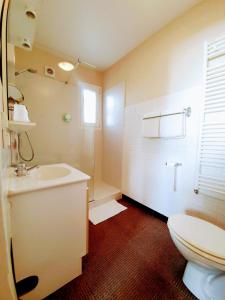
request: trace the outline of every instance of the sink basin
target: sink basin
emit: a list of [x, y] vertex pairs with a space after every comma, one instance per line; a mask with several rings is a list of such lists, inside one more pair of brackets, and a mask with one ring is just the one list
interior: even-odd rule
[[42, 166], [38, 168], [37, 174], [37, 178], [40, 180], [52, 180], [64, 177], [70, 174], [71, 172], [69, 169], [62, 166]]
[[74, 183], [83, 182], [90, 180], [90, 177], [76, 169], [65, 163], [59, 163], [57, 164], [46, 165], [42, 165], [33, 168], [28, 172], [27, 176], [16, 176], [15, 170], [16, 169], [12, 167], [8, 169], [8, 196], [12, 197], [19, 194], [23, 194], [44, 189], [56, 187], [69, 184], [70, 185]]

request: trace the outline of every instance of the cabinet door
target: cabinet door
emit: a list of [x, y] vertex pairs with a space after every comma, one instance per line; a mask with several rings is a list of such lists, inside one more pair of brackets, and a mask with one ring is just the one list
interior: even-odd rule
[[59, 186], [17, 195], [11, 197], [12, 209], [12, 225], [13, 245], [15, 272], [17, 281], [32, 275], [38, 276], [39, 280], [37, 287], [23, 298], [25, 300], [30, 300], [42, 299], [76, 277], [80, 275], [82, 271], [81, 265], [82, 261], [81, 259], [87, 252], [87, 221], [86, 182], [80, 182], [63, 186]]

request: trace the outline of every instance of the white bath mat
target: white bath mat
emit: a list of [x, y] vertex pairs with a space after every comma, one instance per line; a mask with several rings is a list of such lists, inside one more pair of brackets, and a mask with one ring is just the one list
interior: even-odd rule
[[111, 200], [113, 201], [109, 201], [101, 205], [91, 208], [90, 207], [89, 214], [89, 220], [95, 225], [108, 219], [114, 216], [127, 209], [128, 208], [120, 204], [115, 200]]

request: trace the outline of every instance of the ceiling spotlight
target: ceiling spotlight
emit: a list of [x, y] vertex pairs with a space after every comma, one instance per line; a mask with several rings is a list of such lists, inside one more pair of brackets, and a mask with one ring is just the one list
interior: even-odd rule
[[25, 2], [29, 2], [28, 3], [25, 10], [25, 15], [30, 19], [36, 19], [37, 17], [36, 10], [35, 12], [35, 7], [34, 3], [31, 3], [35, 1], [27, 1]]
[[72, 63], [68, 62], [59, 62], [58, 65], [62, 70], [67, 71], [72, 71], [74, 69], [74, 65]]
[[22, 47], [26, 49], [32, 49], [32, 46], [29, 40], [25, 38], [24, 39], [22, 42]]

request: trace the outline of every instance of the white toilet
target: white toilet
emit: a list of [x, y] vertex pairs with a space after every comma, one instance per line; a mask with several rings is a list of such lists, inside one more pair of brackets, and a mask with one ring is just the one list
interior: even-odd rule
[[186, 215], [173, 215], [168, 220], [167, 224], [173, 241], [180, 252], [188, 261], [183, 277], [183, 282], [192, 293], [200, 300], [225, 300], [225, 230], [222, 229], [210, 223], [198, 218]]

